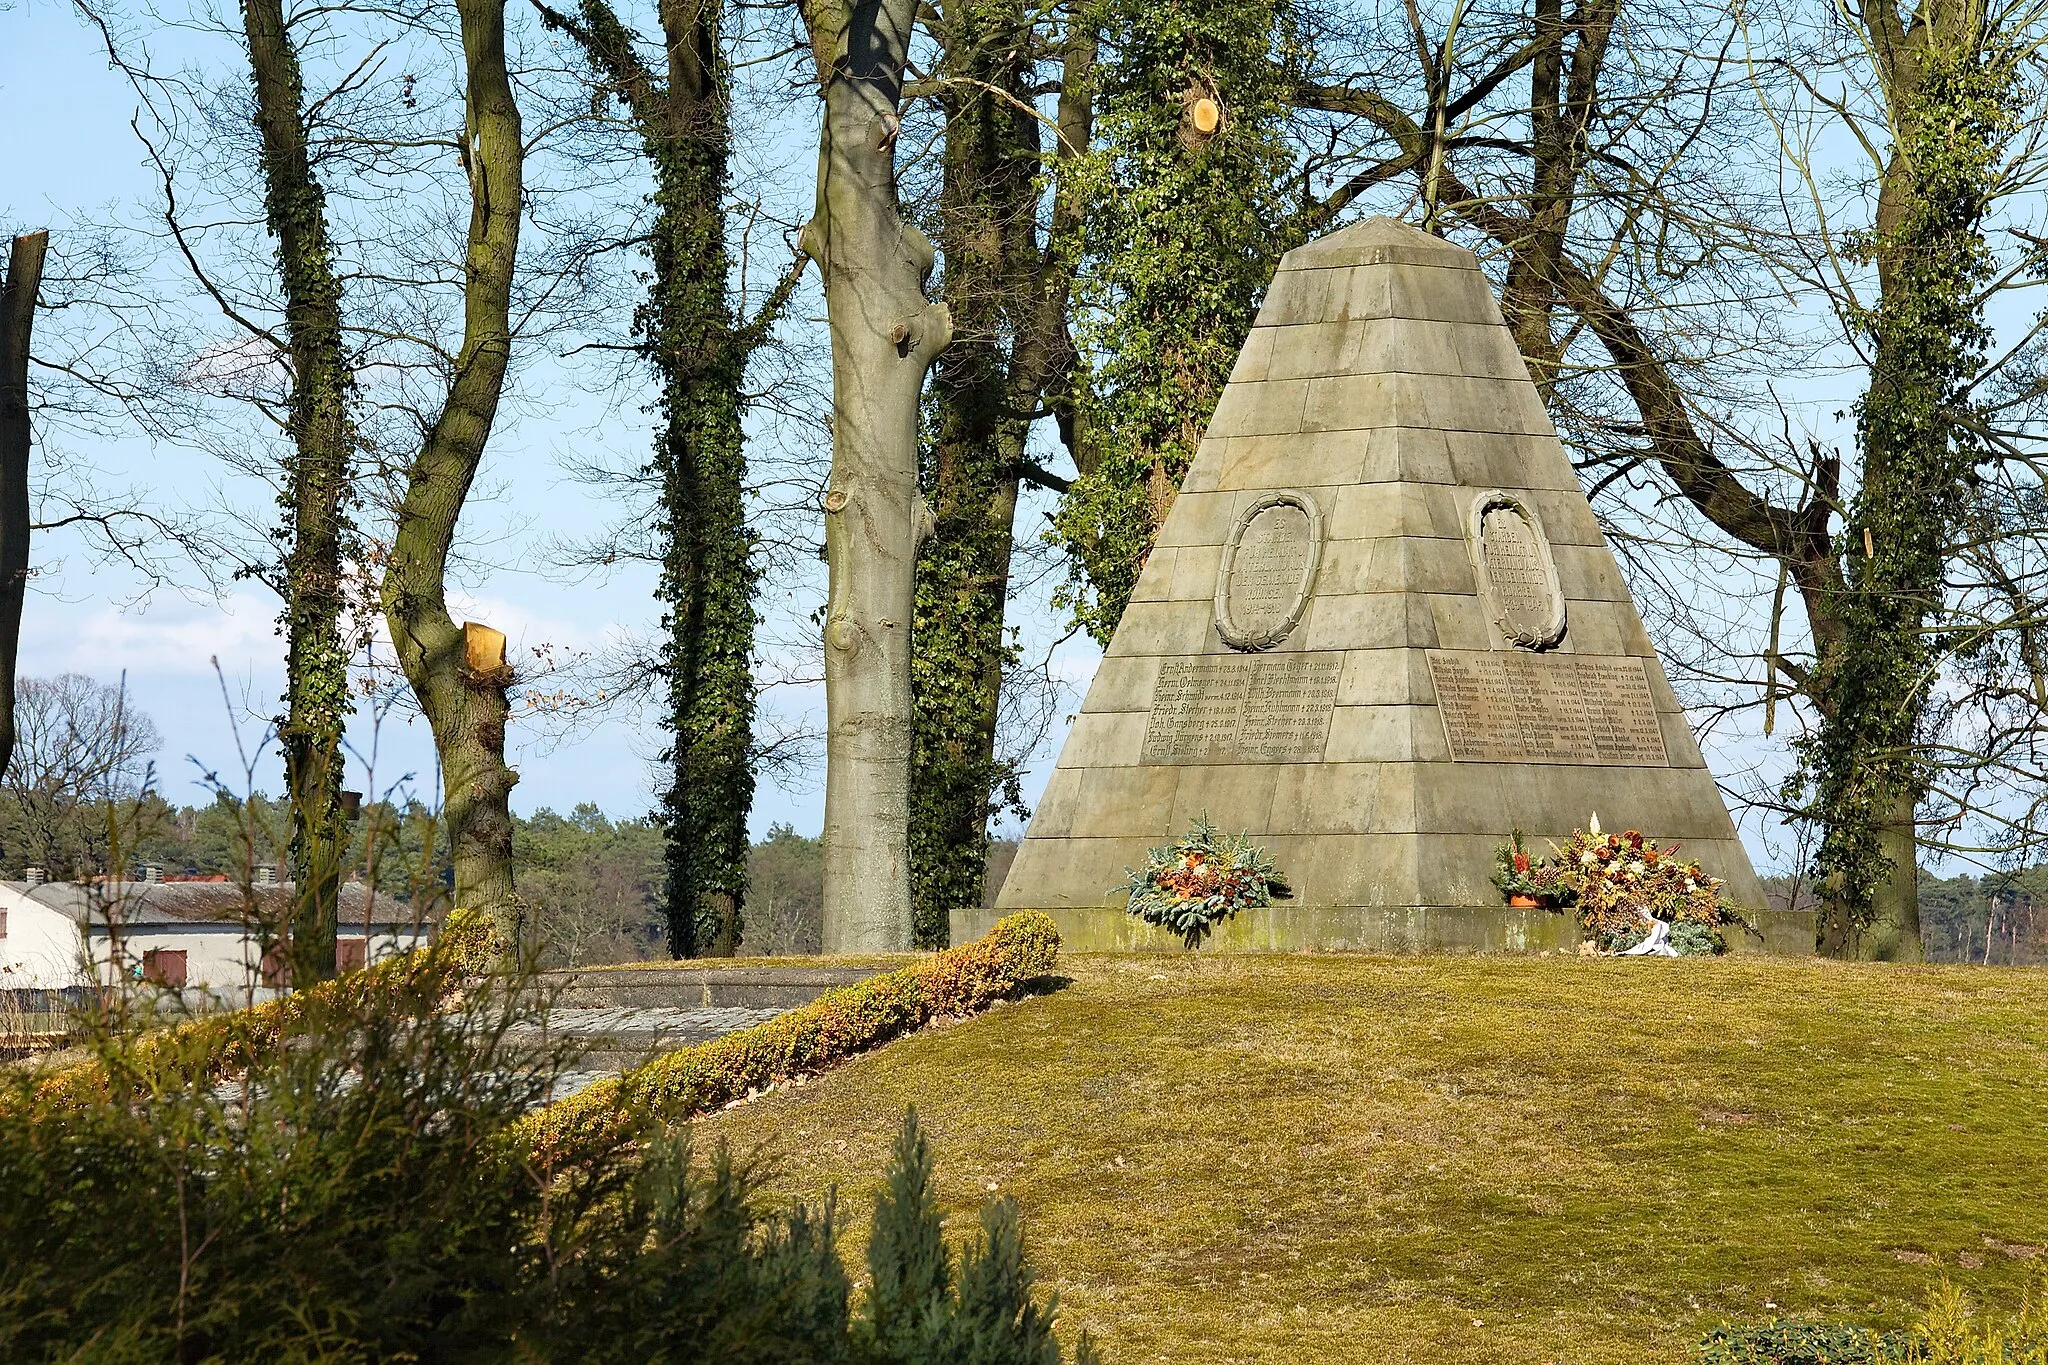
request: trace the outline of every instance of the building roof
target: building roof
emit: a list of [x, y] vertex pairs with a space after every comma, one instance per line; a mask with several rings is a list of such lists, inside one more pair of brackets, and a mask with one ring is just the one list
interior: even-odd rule
[[[245, 887], [233, 882], [52, 882], [33, 885], [23, 881], [3, 881], [0, 885], [65, 915], [81, 925], [104, 925], [113, 913], [126, 926], [179, 924], [241, 929], [254, 918], [278, 923], [290, 913], [294, 888], [293, 882]], [[416, 907], [384, 894], [370, 901], [363, 883], [346, 883], [342, 886], [338, 919], [343, 933], [362, 924], [367, 903], [372, 925], [381, 928], [413, 925]]]

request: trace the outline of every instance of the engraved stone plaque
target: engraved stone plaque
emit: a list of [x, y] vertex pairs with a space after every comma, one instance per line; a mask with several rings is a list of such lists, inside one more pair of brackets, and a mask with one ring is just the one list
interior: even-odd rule
[[1426, 657], [1454, 761], [1668, 767], [1668, 758], [1643, 659], [1631, 657], [1431, 650]]
[[1321, 760], [1333, 713], [1343, 654], [1318, 652], [1259, 657], [1205, 656], [1162, 663], [1143, 745], [1142, 763], [1162, 765]]
[[1482, 593], [1502, 634], [1515, 644], [1543, 650], [1559, 642], [1565, 630], [1565, 603], [1548, 543], [1533, 512], [1519, 498], [1497, 490], [1482, 494], [1474, 503], [1468, 530]]
[[1241, 511], [1224, 548], [1215, 599], [1215, 622], [1220, 638], [1231, 647], [1246, 650], [1267, 650], [1282, 641], [1299, 621], [1311, 594], [1321, 552], [1321, 517], [1314, 500], [1302, 493], [1286, 490], [1265, 494]]

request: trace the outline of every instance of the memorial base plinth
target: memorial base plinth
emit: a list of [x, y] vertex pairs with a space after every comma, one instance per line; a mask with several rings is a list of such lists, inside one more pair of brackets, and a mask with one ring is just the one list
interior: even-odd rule
[[[1218, 926], [1197, 952], [1343, 951], [1388, 954], [1457, 953], [1576, 953], [1582, 934], [1573, 916], [1540, 908], [1517, 908], [1497, 904], [1477, 907], [1317, 907], [1283, 903], [1240, 913]], [[1179, 936], [1111, 907], [1042, 907], [1061, 931], [1063, 952], [1185, 952]], [[1761, 934], [1754, 936], [1732, 927], [1727, 933], [1732, 952], [1806, 957], [1814, 951], [1811, 912], [1764, 911], [1754, 917]], [[953, 910], [950, 941], [958, 944], [982, 937], [996, 920], [1017, 908]]]

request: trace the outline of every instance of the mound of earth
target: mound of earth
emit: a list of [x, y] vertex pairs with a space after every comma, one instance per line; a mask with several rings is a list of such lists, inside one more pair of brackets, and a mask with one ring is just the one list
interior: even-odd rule
[[1060, 1296], [1066, 1332], [1089, 1328], [1113, 1361], [1678, 1363], [1709, 1326], [1781, 1316], [1896, 1326], [1943, 1275], [1985, 1300], [2016, 1305], [2048, 1239], [2040, 1145], [2048, 1130], [2048, 974], [1981, 968], [1894, 968], [1812, 961], [1198, 956], [1072, 956], [1062, 987], [945, 1029], [929, 1029], [811, 1081], [701, 1122], [700, 1141], [722, 1139], [772, 1162], [774, 1188], [808, 1196], [839, 1184], [854, 1249], [903, 1106], [915, 1103], [933, 1141], [952, 1229], [967, 1236], [976, 1204], [997, 1189], [1019, 1201], [1034, 1264]]

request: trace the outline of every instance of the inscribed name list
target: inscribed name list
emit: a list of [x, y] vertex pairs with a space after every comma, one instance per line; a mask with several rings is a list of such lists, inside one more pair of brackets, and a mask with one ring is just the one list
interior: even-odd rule
[[1230, 656], [1211, 656], [1165, 662], [1161, 666], [1145, 735], [1142, 762], [1155, 765], [1320, 760], [1328, 736], [1343, 659], [1340, 653]]
[[1483, 762], [1540, 762], [1588, 765], [1667, 766], [1669, 760], [1642, 659], [1511, 652], [1456, 652], [1431, 650], [1427, 659], [1453, 760]]

